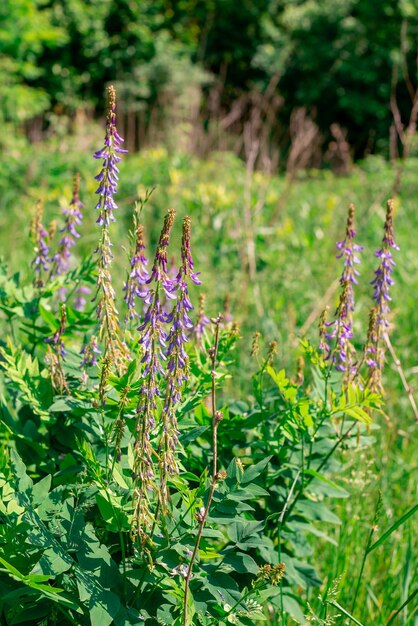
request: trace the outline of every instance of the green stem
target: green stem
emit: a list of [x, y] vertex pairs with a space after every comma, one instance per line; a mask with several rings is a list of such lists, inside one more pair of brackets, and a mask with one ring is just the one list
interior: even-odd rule
[[125, 544], [122, 530], [119, 530], [119, 537], [121, 549], [122, 562], [123, 578], [123, 598], [126, 603], [127, 595], [127, 591], [126, 568], [126, 559]]

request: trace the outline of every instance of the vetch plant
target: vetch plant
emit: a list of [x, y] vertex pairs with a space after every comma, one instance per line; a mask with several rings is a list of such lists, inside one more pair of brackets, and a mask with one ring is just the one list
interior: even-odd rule
[[115, 221], [113, 211], [118, 207], [113, 197], [117, 192], [117, 185], [119, 169], [117, 164], [122, 160], [119, 155], [128, 152], [120, 147], [123, 141], [117, 132], [116, 123], [116, 95], [114, 89], [111, 85], [108, 89], [108, 104], [105, 139], [103, 148], [94, 154], [94, 158], [103, 160], [102, 169], [95, 179], [100, 182], [95, 194], [99, 194], [99, 199], [95, 208], [100, 212], [97, 222], [101, 229], [101, 237], [96, 251], [98, 255], [97, 283], [98, 297], [97, 314], [100, 325], [98, 334], [100, 339], [105, 345], [104, 352], [114, 364], [118, 372], [124, 372], [129, 355], [119, 324], [118, 312], [115, 302], [115, 293], [112, 283], [110, 268], [113, 256], [111, 250], [111, 244], [109, 232], [110, 222]]
[[[251, 346], [241, 348], [256, 362], [251, 393], [243, 399], [233, 387], [241, 373], [234, 369], [239, 332], [226, 303], [227, 318], [206, 314], [203, 294], [196, 308], [194, 295], [201, 282], [194, 265], [192, 219], [186, 215], [181, 222], [181, 246], [176, 245], [175, 210], [167, 210], [154, 256], [141, 211], [134, 209], [134, 237], [125, 281], [112, 276], [111, 226], [115, 218], [118, 164], [124, 151], [116, 126], [116, 95], [109, 86], [105, 146], [94, 155], [104, 163], [97, 177], [99, 242], [95, 256], [72, 269], [69, 260], [83, 231], [77, 178], [56, 254], [50, 255], [50, 235], [45, 228], [40, 204], [34, 222], [35, 259], [29, 275], [10, 275], [0, 266], [0, 287], [7, 296], [0, 301], [6, 336], [0, 338], [0, 434], [4, 453], [0, 458], [0, 614], [5, 623], [55, 623], [102, 626], [133, 624], [187, 626], [312, 623], [333, 624], [342, 616], [358, 624], [356, 601], [349, 611], [336, 600], [337, 589], [312, 553], [313, 542], [336, 542], [332, 529], [340, 524], [332, 502], [349, 496], [339, 480], [346, 463], [339, 450], [364, 450], [373, 443], [373, 413], [381, 404], [380, 387], [368, 372], [383, 369], [383, 341], [388, 330], [388, 299], [392, 282], [393, 210], [390, 202], [374, 285], [375, 293], [362, 359], [354, 352], [355, 287], [360, 246], [355, 241], [354, 207], [350, 206], [345, 237], [337, 246], [344, 263], [338, 309], [331, 323], [321, 315], [319, 351], [303, 339], [294, 372], [278, 367], [278, 342], [256, 332]], [[369, 538], [355, 591], [360, 595], [366, 556], [416, 513], [410, 509], [375, 541]], [[97, 316], [90, 309], [86, 290], [96, 282]], [[126, 338], [119, 323], [119, 302], [126, 312]], [[64, 298], [57, 312], [57, 294]]]

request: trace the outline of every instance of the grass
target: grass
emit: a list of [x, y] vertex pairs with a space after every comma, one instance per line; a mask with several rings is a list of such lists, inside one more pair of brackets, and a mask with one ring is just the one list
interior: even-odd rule
[[[374, 156], [356, 167], [350, 177], [340, 179], [329, 172], [302, 173], [290, 188], [283, 176], [248, 175], [243, 164], [230, 154], [215, 154], [205, 162], [158, 148], [127, 157], [121, 174], [119, 219], [114, 228], [115, 274], [125, 277], [126, 255], [119, 241], [126, 240], [135, 200], [151, 187], [157, 186], [144, 215], [148, 241], [154, 246], [164, 211], [172, 205], [180, 215], [192, 215], [192, 239], [197, 270], [205, 269], [202, 279], [208, 296], [207, 312], [214, 316], [229, 296], [231, 312], [242, 328], [239, 368], [242, 391], [249, 394], [250, 352], [251, 333], [260, 329], [266, 341], [277, 340], [279, 345], [278, 361], [291, 368], [298, 354], [298, 336], [302, 330], [315, 342], [318, 305], [341, 270], [335, 256], [335, 242], [342, 236], [348, 203], [356, 203], [359, 241], [365, 248], [361, 270], [365, 285], [358, 294], [357, 323], [358, 348], [364, 336], [371, 291], [367, 286], [376, 264], [373, 254], [381, 239], [386, 200], [390, 195], [395, 174], [390, 164]], [[395, 530], [385, 543], [366, 556], [358, 597], [354, 600], [354, 591], [374, 517], [379, 492], [382, 496], [381, 512], [370, 542], [374, 542], [416, 503], [416, 424], [394, 364], [389, 358], [386, 371], [386, 416], [381, 417], [373, 449], [346, 451], [346, 470], [342, 477], [352, 497], [341, 502], [337, 510], [342, 522], [337, 538], [338, 547], [318, 542], [317, 555], [326, 584], [341, 575], [339, 603], [348, 608], [354, 604], [354, 614], [363, 625], [381, 626], [413, 593], [418, 583], [413, 558], [414, 531], [412, 518]], [[55, 214], [57, 204], [70, 199], [72, 172], [77, 168], [81, 172], [85, 217], [80, 256], [95, 249], [98, 234], [94, 222], [94, 174], [98, 166], [88, 155], [94, 148], [79, 137], [37, 146], [10, 146], [3, 160], [0, 179], [0, 250], [16, 271], [29, 271], [24, 260], [30, 258], [29, 223], [36, 198], [43, 198], [47, 216]], [[416, 210], [418, 159], [408, 160], [396, 204], [395, 229], [400, 251], [396, 256], [397, 264], [393, 294], [393, 322], [392, 341], [411, 386], [418, 373], [418, 345], [416, 297], [418, 290], [418, 256], [415, 235], [418, 230], [418, 214]], [[414, 624], [413, 599], [391, 623]], [[336, 303], [336, 292], [330, 292], [327, 299], [332, 309]], [[238, 389], [228, 389], [228, 394], [238, 396]]]

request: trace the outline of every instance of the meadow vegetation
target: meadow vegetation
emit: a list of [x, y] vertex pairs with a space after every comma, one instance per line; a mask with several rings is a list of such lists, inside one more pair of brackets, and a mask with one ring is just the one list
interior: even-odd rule
[[[0, 486], [0, 615], [3, 624], [221, 624], [307, 624], [414, 625], [416, 618], [416, 561], [413, 554], [416, 486], [416, 415], [386, 341], [386, 330], [409, 385], [416, 378], [418, 258], [413, 234], [418, 227], [415, 205], [417, 159], [404, 162], [401, 183], [394, 186], [398, 168], [375, 155], [356, 165], [348, 177], [314, 169], [289, 177], [257, 172], [230, 153], [213, 153], [206, 161], [160, 146], [127, 156], [116, 134], [111, 91], [105, 143], [93, 160], [90, 154], [102, 144], [101, 129], [92, 125], [81, 134], [34, 145], [8, 139], [0, 180], [1, 310], [0, 434], [2, 447]], [[374, 273], [383, 257], [373, 253], [381, 248], [385, 218], [387, 238], [394, 221], [395, 244], [389, 313], [374, 294], [381, 327], [369, 323]], [[352, 245], [362, 246], [359, 285], [353, 283]], [[343, 258], [336, 258], [335, 242], [341, 242]], [[120, 157], [120, 182], [112, 173]], [[327, 305], [329, 325], [319, 322]], [[109, 220], [116, 199], [115, 222]]]

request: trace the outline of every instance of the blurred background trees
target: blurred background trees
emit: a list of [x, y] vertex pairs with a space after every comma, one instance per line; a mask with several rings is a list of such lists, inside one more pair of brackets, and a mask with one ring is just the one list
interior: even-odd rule
[[[417, 69], [418, 0], [240, 0], [38, 0], [3, 0], [0, 7], [0, 122], [20, 128], [32, 142], [63, 127], [67, 132], [79, 118], [101, 115], [103, 88], [110, 81], [117, 83], [123, 107], [125, 134], [129, 135], [130, 150], [148, 143], [172, 142], [199, 153], [228, 148], [245, 157], [245, 133], [261, 135], [272, 167], [302, 163], [305, 167], [327, 164], [344, 169], [348, 156], [358, 158], [372, 152], [396, 155], [400, 148], [402, 125], [408, 124], [416, 95]], [[399, 119], [394, 125], [394, 101]]]

